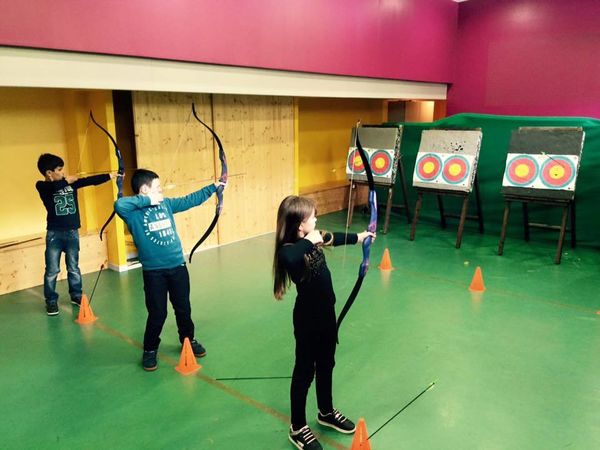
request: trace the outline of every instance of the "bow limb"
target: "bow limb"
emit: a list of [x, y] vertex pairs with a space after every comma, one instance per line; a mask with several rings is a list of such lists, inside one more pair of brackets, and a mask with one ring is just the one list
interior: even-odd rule
[[[206, 239], [214, 229], [217, 223], [223, 208], [223, 196], [224, 186], [219, 184], [216, 191], [217, 199], [217, 204], [214, 217], [211, 223], [200, 239], [196, 243], [190, 252], [189, 261], [191, 263], [194, 252]], [[219, 180], [222, 183], [227, 183], [228, 176], [228, 172], [226, 158], [222, 143], [215, 131], [199, 118], [194, 103], [192, 103], [192, 112], [196, 120], [209, 130], [217, 143], [219, 151], [219, 159], [221, 163], [221, 174]]]
[[[113, 145], [118, 162], [118, 175], [116, 178], [116, 183], [118, 191], [117, 194], [117, 198], [121, 198], [123, 195], [123, 178], [125, 171], [124, 163], [122, 157], [121, 152], [115, 139], [105, 128], [96, 121], [91, 110], [90, 111], [90, 118], [93, 123], [104, 132], [109, 139]], [[101, 228], [99, 236], [102, 241], [102, 236], [104, 231], [114, 217], [115, 213], [114, 208], [109, 217]]]
[[[338, 334], [342, 322], [355, 300], [360, 290], [364, 278], [368, 270], [370, 259], [370, 249], [372, 241], [372, 237], [368, 236], [362, 243], [363, 258], [360, 265], [358, 276], [353, 289], [340, 314], [337, 321], [337, 328]], [[370, 221], [367, 230], [375, 234], [377, 227], [377, 203], [375, 187], [372, 173], [367, 155], [360, 142], [359, 135], [359, 123], [356, 129], [356, 143], [358, 151], [364, 165], [369, 187], [369, 191]]]

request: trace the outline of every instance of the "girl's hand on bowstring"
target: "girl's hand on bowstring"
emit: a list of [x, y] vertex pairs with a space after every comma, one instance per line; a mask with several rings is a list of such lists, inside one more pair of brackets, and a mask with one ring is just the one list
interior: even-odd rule
[[369, 231], [363, 231], [365, 232], [357, 233], [358, 241], [359, 244], [363, 242], [366, 238], [370, 236], [372, 239], [372, 244], [375, 240], [376, 238], [376, 233], [373, 233]]
[[313, 230], [304, 236], [304, 239], [306, 239], [313, 243], [315, 245], [324, 243], [323, 242], [323, 238], [321, 234], [318, 230]]

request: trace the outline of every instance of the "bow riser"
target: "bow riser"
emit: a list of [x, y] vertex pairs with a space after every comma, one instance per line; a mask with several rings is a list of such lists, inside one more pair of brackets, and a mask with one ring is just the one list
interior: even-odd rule
[[[222, 211], [223, 205], [223, 193], [224, 189], [222, 185], [217, 188], [216, 194], [218, 202], [217, 203], [216, 210], [215, 214], [220, 215]], [[221, 179], [219, 180], [222, 182], [227, 182], [225, 181], [221, 181]]]

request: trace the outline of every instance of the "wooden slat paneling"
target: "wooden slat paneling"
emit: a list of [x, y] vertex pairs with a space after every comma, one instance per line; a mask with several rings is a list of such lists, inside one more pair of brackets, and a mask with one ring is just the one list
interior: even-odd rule
[[[345, 181], [340, 182], [326, 183], [325, 184], [306, 188], [300, 191], [300, 195], [313, 199], [317, 205], [318, 215], [321, 215], [346, 209], [348, 208], [349, 194], [349, 189], [350, 183]], [[359, 184], [357, 188], [355, 201], [355, 205], [368, 204], [368, 186], [365, 184]]]
[[230, 177], [228, 187], [225, 192], [225, 204], [222, 218], [219, 223], [219, 243], [227, 243], [273, 231], [275, 230], [277, 207], [284, 197], [293, 193], [294, 183], [294, 122], [293, 99], [289, 97], [222, 95], [214, 95], [213, 106], [215, 129], [222, 141], [227, 155]]
[[[45, 267], [45, 235], [38, 240], [0, 250], [0, 295], [36, 286], [43, 284], [43, 279]], [[82, 274], [98, 271], [101, 265], [107, 258], [106, 245], [98, 237], [97, 232], [92, 234], [80, 236], [80, 250], [79, 265]], [[66, 267], [63, 254], [61, 261], [61, 272], [58, 280], [66, 279]], [[92, 286], [84, 285], [84, 292], [90, 294]]]
[[[205, 245], [223, 244], [274, 231], [277, 207], [282, 199], [293, 192], [294, 176], [294, 150], [293, 99], [286, 97], [215, 95], [211, 98], [208, 94], [187, 94], [136, 92], [133, 96], [138, 167], [148, 167], [160, 174], [164, 188], [174, 183], [174, 189], [165, 191], [167, 196], [184, 195], [219, 177], [221, 168], [218, 158], [218, 149], [209, 132], [189, 116], [192, 100], [196, 103], [198, 113], [205, 122], [213, 127], [224, 145], [229, 171], [229, 185], [225, 192], [224, 208], [216, 230], [207, 240]], [[216, 198], [210, 200], [211, 207], [201, 207], [176, 216], [177, 226], [185, 251], [189, 251], [213, 217]]]
[[[165, 197], [181, 197], [215, 181], [215, 163], [212, 134], [196, 121], [191, 112], [191, 103], [195, 102], [197, 114], [207, 124], [212, 124], [211, 99], [208, 94], [195, 94], [148, 92], [134, 92], [132, 98], [138, 167], [153, 170], [160, 176]], [[214, 215], [216, 199], [213, 197], [203, 205], [176, 215], [175, 219], [178, 233], [181, 239], [184, 250], [187, 254], [210, 223]], [[204, 242], [203, 246], [215, 246], [219, 241], [215, 232]]]

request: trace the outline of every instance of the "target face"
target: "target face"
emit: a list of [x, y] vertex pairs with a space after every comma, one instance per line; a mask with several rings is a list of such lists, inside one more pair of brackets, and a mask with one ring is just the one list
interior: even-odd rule
[[385, 176], [389, 172], [392, 167], [392, 159], [391, 155], [387, 152], [383, 150], [377, 150], [371, 155], [370, 160], [370, 165], [372, 172], [374, 176]]
[[441, 157], [433, 153], [427, 153], [420, 158], [417, 162], [415, 170], [415, 173], [419, 179], [426, 182], [431, 181], [438, 177], [441, 171], [442, 167], [442, 162]]
[[567, 158], [559, 156], [555, 156], [553, 157], [549, 157], [542, 165], [540, 178], [542, 182], [546, 187], [554, 189], [560, 189], [570, 184], [574, 179], [576, 172], [576, 168], [571, 160]]
[[470, 172], [470, 165], [468, 160], [461, 156], [457, 155], [447, 158], [444, 162], [442, 176], [445, 182], [449, 184], [460, 184], [466, 179]]
[[348, 155], [347, 166], [350, 173], [361, 174], [365, 173], [365, 169], [363, 161], [358, 150], [356, 148]]
[[533, 183], [539, 172], [539, 167], [538, 163], [534, 157], [527, 155], [518, 155], [508, 162], [506, 170], [506, 175], [511, 184], [518, 186], [524, 186]]

